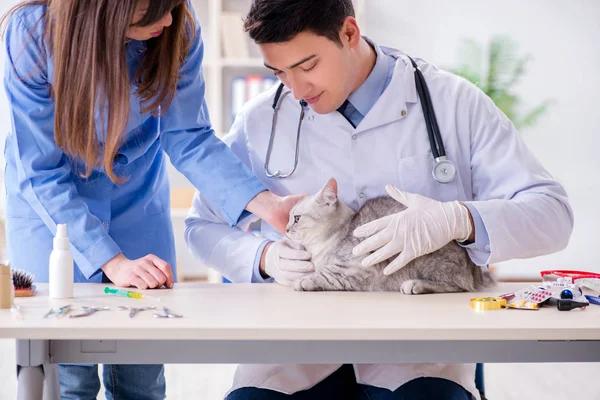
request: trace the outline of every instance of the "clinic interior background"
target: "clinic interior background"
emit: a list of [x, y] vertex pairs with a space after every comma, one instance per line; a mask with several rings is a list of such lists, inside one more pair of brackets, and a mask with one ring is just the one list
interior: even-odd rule
[[[600, 84], [598, 69], [600, 62], [600, 47], [596, 44], [600, 34], [600, 3], [596, 0], [572, 0], [568, 2], [555, 2], [543, 0], [515, 0], [493, 1], [465, 0], [422, 0], [418, 2], [401, 0], [367, 0], [362, 20], [366, 34], [380, 44], [400, 49], [415, 57], [420, 57], [441, 68], [456, 67], [460, 64], [459, 46], [462, 39], [471, 39], [485, 44], [491, 36], [501, 34], [508, 35], [518, 43], [518, 53], [532, 55], [525, 75], [516, 90], [527, 109], [549, 98], [555, 101], [546, 114], [541, 117], [535, 126], [522, 131], [523, 138], [543, 164], [566, 188], [575, 214], [575, 227], [569, 246], [557, 254], [526, 260], [514, 260], [497, 266], [500, 276], [513, 278], [538, 276], [538, 270], [553, 268], [591, 270], [600, 272], [600, 266], [597, 262], [597, 239], [600, 216], [598, 201], [600, 197], [600, 164], [598, 152], [600, 148], [600, 113], [597, 108], [598, 91]], [[0, 142], [3, 149], [5, 136], [10, 130], [10, 114], [3, 89], [0, 98]], [[189, 183], [171, 167], [172, 189], [189, 188]], [[183, 240], [182, 222], [174, 220], [176, 236], [180, 244]], [[0, 5], [0, 12], [4, 13], [17, 0], [3, 0]], [[184, 246], [178, 245], [178, 258], [190, 260]], [[6, 55], [4, 45], [0, 57], [0, 72], [3, 76]], [[2, 181], [1, 211], [3, 216], [5, 207], [4, 186]], [[210, 42], [206, 41], [207, 52], [210, 52]], [[0, 166], [4, 168], [3, 150]], [[199, 15], [201, 22], [206, 16]]]

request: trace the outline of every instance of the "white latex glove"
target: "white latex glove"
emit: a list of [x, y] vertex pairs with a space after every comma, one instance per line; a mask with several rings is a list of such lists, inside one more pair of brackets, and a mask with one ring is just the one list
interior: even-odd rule
[[386, 190], [390, 196], [407, 207], [404, 211], [376, 220], [358, 227], [354, 232], [355, 237], [368, 237], [353, 249], [353, 254], [359, 256], [375, 251], [363, 259], [362, 266], [371, 266], [400, 253], [384, 270], [384, 274], [388, 275], [395, 272], [417, 257], [436, 251], [453, 240], [465, 241], [471, 234], [472, 229], [469, 210], [457, 201], [449, 202], [442, 202], [419, 195], [402, 191], [388, 184]]
[[308, 252], [300, 245], [287, 239], [282, 239], [272, 244], [268, 249], [265, 258], [265, 272], [279, 283], [286, 286], [291, 286], [294, 281], [307, 275], [314, 272], [314, 266], [310, 261], [312, 255]]

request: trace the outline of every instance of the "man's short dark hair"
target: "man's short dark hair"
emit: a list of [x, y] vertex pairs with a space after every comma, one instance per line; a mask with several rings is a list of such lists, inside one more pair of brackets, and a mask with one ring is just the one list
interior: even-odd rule
[[293, 39], [299, 33], [309, 31], [317, 35], [326, 37], [340, 46], [342, 44], [339, 35], [340, 30], [346, 18], [350, 16], [355, 17], [354, 7], [351, 0], [253, 0], [250, 10], [244, 21], [244, 29], [256, 43], [261, 44], [286, 42]]

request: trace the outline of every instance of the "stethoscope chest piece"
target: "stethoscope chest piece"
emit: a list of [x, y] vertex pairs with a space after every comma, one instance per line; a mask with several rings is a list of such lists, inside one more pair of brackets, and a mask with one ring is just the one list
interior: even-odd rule
[[447, 159], [447, 157], [443, 156], [435, 159], [435, 163], [432, 170], [432, 174], [435, 180], [440, 183], [444, 184], [449, 183], [455, 179], [456, 173], [456, 169], [455, 164], [451, 161]]

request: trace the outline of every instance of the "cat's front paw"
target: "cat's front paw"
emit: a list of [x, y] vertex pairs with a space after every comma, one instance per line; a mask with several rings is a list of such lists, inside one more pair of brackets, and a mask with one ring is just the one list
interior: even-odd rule
[[415, 294], [422, 294], [427, 292], [425, 287], [424, 286], [421, 281], [417, 280], [407, 280], [402, 283], [401, 288], [401, 292], [404, 294], [410, 295]]
[[293, 289], [296, 291], [316, 291], [323, 290], [322, 288], [318, 286], [314, 280], [309, 277], [307, 278], [303, 278], [296, 280], [293, 284]]

